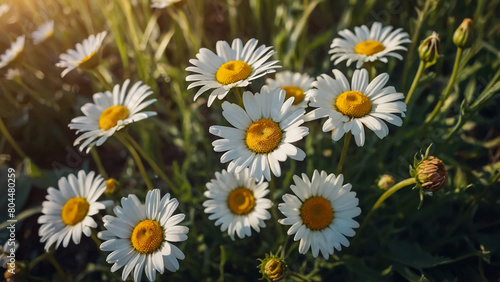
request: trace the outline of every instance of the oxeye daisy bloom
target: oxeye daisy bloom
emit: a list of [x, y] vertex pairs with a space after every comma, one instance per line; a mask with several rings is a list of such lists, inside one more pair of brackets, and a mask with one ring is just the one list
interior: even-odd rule
[[62, 242], [63, 247], [67, 247], [71, 238], [75, 244], [79, 244], [81, 239], [82, 233], [88, 237], [91, 235], [91, 229], [98, 226], [92, 217], [105, 207], [105, 202], [97, 202], [97, 200], [105, 190], [106, 186], [103, 178], [92, 171], [87, 174], [82, 170], [77, 175], [71, 174], [67, 177], [62, 177], [58, 182], [59, 190], [49, 186], [48, 191], [47, 200], [42, 203], [42, 211], [43, 215], [38, 218], [38, 223], [42, 225], [39, 230], [39, 234], [42, 243], [46, 242], [45, 247], [46, 252], [55, 243], [57, 249]]
[[16, 41], [11, 44], [10, 48], [5, 51], [6, 52], [1, 55], [0, 56], [0, 69], [5, 67], [16, 60], [16, 59], [20, 58], [20, 55], [24, 48], [25, 40], [25, 35], [21, 36], [17, 37]]
[[345, 60], [347, 60], [346, 66], [350, 66], [352, 62], [357, 61], [356, 68], [360, 68], [364, 63], [369, 62], [380, 61], [386, 63], [388, 62], [387, 56], [391, 56], [403, 60], [402, 56], [395, 51], [408, 49], [401, 44], [407, 43], [411, 43], [408, 33], [404, 32], [401, 27], [393, 31], [393, 26], [388, 26], [382, 27], [381, 22], [374, 22], [370, 29], [365, 25], [354, 28], [355, 34], [346, 28], [338, 33], [344, 38], [335, 38], [330, 46], [332, 49], [328, 52], [332, 54], [331, 59], [336, 65]]
[[38, 27], [31, 35], [33, 42], [34, 45], [37, 45], [52, 36], [53, 36], [54, 28], [54, 21], [50, 20]]
[[216, 226], [221, 225], [221, 232], [227, 231], [233, 241], [235, 233], [241, 238], [247, 236], [251, 236], [252, 227], [256, 232], [260, 232], [260, 227], [266, 227], [264, 220], [271, 219], [271, 214], [267, 211], [272, 205], [271, 200], [264, 198], [269, 192], [267, 182], [250, 177], [248, 169], [244, 169], [241, 173], [229, 173], [223, 169], [222, 173], [216, 172], [216, 179], [212, 179], [206, 186], [208, 190], [204, 194], [208, 199], [202, 204], [205, 208], [204, 212], [210, 214], [209, 220], [217, 219], [215, 223]]
[[308, 134], [308, 128], [301, 126], [305, 109], [291, 110], [293, 99], [285, 100], [285, 91], [277, 88], [270, 91], [267, 86], [263, 86], [260, 93], [253, 94], [248, 91], [243, 94], [244, 109], [237, 105], [225, 101], [222, 105], [224, 118], [234, 127], [220, 126], [212, 126], [208, 129], [210, 133], [223, 138], [212, 142], [215, 152], [225, 152], [220, 159], [222, 163], [230, 162], [227, 169], [231, 173], [239, 173], [246, 167], [250, 168], [250, 176], [260, 180], [264, 174], [268, 182], [271, 178], [271, 170], [276, 177], [281, 176], [280, 162], [284, 161], [289, 157], [296, 160], [304, 160], [305, 152], [290, 143], [300, 140]]
[[56, 66], [62, 68], [67, 68], [61, 73], [61, 77], [64, 77], [68, 73], [74, 69], [78, 67], [85, 69], [92, 69], [96, 67], [100, 62], [100, 54], [98, 54], [103, 41], [107, 33], [108, 32], [104, 31], [96, 35], [91, 35], [81, 43], [77, 43], [75, 47], [77, 50], [69, 49], [68, 48], [67, 53], [64, 53], [59, 56], [60, 62], [56, 63]]
[[199, 52], [196, 56], [199, 59], [191, 59], [189, 63], [194, 64], [185, 70], [196, 73], [186, 77], [186, 81], [195, 81], [188, 86], [188, 89], [199, 86], [202, 86], [194, 96], [194, 101], [202, 94], [210, 89], [214, 89], [208, 99], [208, 107], [212, 104], [216, 97], [222, 99], [228, 94], [229, 90], [235, 87], [246, 87], [254, 80], [268, 73], [275, 72], [275, 69], [280, 67], [278, 60], [268, 61], [271, 56], [276, 53], [273, 48], [262, 45], [257, 48], [258, 40], [252, 38], [243, 46], [241, 39], [234, 39], [231, 46], [225, 41], [218, 41], [216, 44], [216, 54], [205, 48], [201, 48]]
[[152, 0], [152, 2], [151, 7], [154, 8], [159, 8], [159, 9], [167, 7], [179, 2], [183, 1], [181, 0]]
[[379, 75], [369, 82], [368, 73], [366, 69], [354, 70], [354, 72], [351, 85], [345, 76], [338, 70], [333, 70], [335, 79], [325, 74], [317, 78], [314, 87], [310, 92], [311, 98], [310, 106], [318, 108], [306, 115], [308, 120], [324, 117], [328, 117], [328, 119], [323, 125], [323, 132], [332, 131], [332, 139], [337, 142], [345, 133], [350, 131], [354, 135], [357, 146], [363, 146], [365, 142], [365, 135], [364, 126], [370, 129], [381, 139], [387, 135], [389, 130], [385, 122], [388, 122], [397, 126], [402, 126], [402, 119], [394, 114], [400, 114], [404, 118], [407, 105], [403, 102], [397, 100], [405, 98], [403, 94], [396, 91], [392, 86], [384, 87], [389, 79], [389, 75], [385, 73]]
[[102, 93], [100, 92], [93, 95], [94, 103], [86, 103], [81, 109], [85, 116], [80, 116], [73, 119], [68, 128], [77, 130], [77, 134], [81, 132], [86, 132], [75, 140], [74, 147], [83, 141], [79, 148], [80, 151], [87, 147], [87, 154], [93, 146], [100, 146], [111, 136], [117, 131], [122, 129], [127, 125], [147, 118], [156, 115], [156, 112], [149, 111], [141, 112], [142, 110], [156, 101], [156, 99], [144, 100], [153, 93], [148, 86], [139, 81], [134, 84], [128, 91], [127, 89], [131, 81], [127, 80], [121, 85], [115, 85], [112, 93], [108, 91]]
[[310, 75], [299, 73], [293, 73], [289, 71], [285, 71], [277, 73], [275, 79], [270, 78], [266, 79], [266, 85], [271, 89], [276, 88], [280, 88], [286, 92], [285, 100], [289, 99], [290, 97], [294, 97], [294, 101], [291, 108], [307, 108], [309, 98], [307, 94], [309, 89], [311, 89], [314, 79], [309, 76]]
[[[11, 238], [7, 240], [3, 246], [0, 245], [0, 267], [7, 268], [8, 268], [8, 264], [11, 263], [11, 258], [13, 258], [11, 255], [13, 249], [14, 252], [18, 249], [19, 245], [19, 243]], [[15, 262], [15, 257], [14, 260]]]
[[163, 274], [165, 268], [173, 273], [179, 269], [178, 259], [182, 260], [185, 256], [181, 250], [170, 242], [183, 242], [187, 239], [188, 227], [176, 225], [185, 219], [185, 214], [173, 214], [179, 203], [175, 198], [171, 199], [168, 193], [161, 198], [159, 189], [148, 191], [143, 205], [135, 195], [130, 194], [127, 198], [123, 197], [121, 201], [122, 206], [117, 206], [113, 209], [117, 217], [108, 215], [103, 217], [105, 231], [99, 232], [98, 237], [104, 241], [99, 248], [103, 251], [112, 251], [107, 257], [106, 261], [113, 264], [110, 271], [114, 272], [123, 267], [122, 277], [125, 281], [131, 272], [134, 281], [140, 281], [143, 270], [150, 281], [156, 280], [156, 272]]
[[359, 223], [352, 219], [361, 213], [361, 209], [358, 206], [358, 199], [355, 192], [351, 192], [352, 185], [348, 183], [343, 185], [343, 175], [328, 174], [324, 171], [319, 172], [315, 170], [311, 181], [306, 174], [302, 174], [302, 179], [296, 175], [293, 178], [295, 184], [290, 187], [296, 195], [286, 194], [282, 196], [284, 203], [279, 204], [278, 209], [287, 217], [278, 221], [284, 225], [291, 225], [287, 233], [289, 235], [295, 234], [294, 241], [300, 240], [299, 247], [299, 253], [304, 254], [311, 248], [312, 254], [316, 259], [320, 251], [325, 259], [334, 253], [334, 247], [337, 251], [341, 251], [341, 245], [345, 247], [349, 247], [349, 242], [346, 237], [352, 237], [356, 234], [353, 228], [359, 228]]

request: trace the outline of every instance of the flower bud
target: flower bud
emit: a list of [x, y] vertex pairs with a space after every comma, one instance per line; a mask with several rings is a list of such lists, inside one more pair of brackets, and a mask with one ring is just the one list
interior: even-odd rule
[[394, 186], [395, 182], [394, 178], [391, 175], [385, 174], [381, 176], [380, 176], [377, 182], [378, 187], [382, 190], [386, 190]]
[[434, 64], [436, 61], [439, 55], [439, 50], [440, 42], [439, 35], [435, 32], [434, 31], [431, 35], [422, 41], [421, 42], [418, 51], [421, 60], [427, 63], [429, 63]]
[[441, 189], [446, 185], [448, 178], [448, 174], [444, 164], [441, 160], [435, 157], [431, 156], [424, 159], [416, 166], [414, 174], [418, 185], [421, 186], [422, 190], [426, 192], [434, 192]]
[[118, 189], [119, 182], [118, 182], [113, 178], [108, 178], [110, 179], [106, 180], [106, 188], [105, 193], [109, 196], [110, 196], [116, 193]]
[[466, 49], [471, 47], [475, 39], [475, 37], [472, 20], [470, 18], [466, 18], [457, 29], [454, 33], [453, 37], [453, 41], [456, 46], [460, 48]]
[[270, 255], [266, 254], [266, 258], [264, 260], [258, 259], [262, 263], [257, 267], [260, 268], [260, 273], [264, 276], [260, 280], [264, 279], [264, 278], [268, 281], [278, 281], [283, 278], [287, 267], [285, 262], [282, 258], [275, 255], [271, 253]]

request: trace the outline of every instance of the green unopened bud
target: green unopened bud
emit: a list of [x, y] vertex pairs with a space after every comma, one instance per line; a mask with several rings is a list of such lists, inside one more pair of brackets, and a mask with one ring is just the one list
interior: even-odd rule
[[283, 278], [287, 267], [285, 262], [282, 258], [272, 254], [266, 254], [266, 258], [264, 260], [258, 259], [262, 263], [258, 267], [260, 270], [260, 272], [263, 276], [259, 280], [265, 279], [268, 281], [278, 281]]
[[460, 48], [466, 49], [471, 47], [475, 39], [475, 37], [472, 20], [470, 18], [466, 18], [457, 29], [454, 33], [453, 37], [453, 41], [456, 46]]
[[394, 186], [395, 182], [394, 178], [391, 175], [385, 174], [381, 176], [380, 176], [377, 182], [378, 187], [382, 190], [386, 190]]
[[416, 178], [418, 186], [421, 186], [422, 190], [426, 192], [434, 192], [443, 188], [446, 184], [448, 180], [448, 174], [444, 164], [441, 160], [435, 157], [431, 156], [422, 160], [416, 167], [414, 171], [414, 177]]
[[436, 61], [439, 55], [439, 50], [440, 42], [439, 35], [435, 32], [434, 31], [431, 35], [422, 41], [421, 42], [418, 51], [421, 60], [425, 62], [426, 63], [434, 64]]

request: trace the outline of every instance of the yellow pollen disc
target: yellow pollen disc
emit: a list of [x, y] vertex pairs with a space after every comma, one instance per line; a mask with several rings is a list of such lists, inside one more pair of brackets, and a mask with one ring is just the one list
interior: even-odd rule
[[234, 61], [230, 61], [225, 63], [217, 69], [216, 77], [217, 81], [222, 84], [225, 85], [231, 84], [245, 79], [249, 77], [253, 69], [245, 62], [240, 60], [236, 60]]
[[95, 54], [95, 53], [96, 52], [92, 53], [81, 60], [79, 64], [81, 65], [83, 64], [92, 58]]
[[304, 92], [301, 88], [294, 86], [286, 86], [280, 88], [286, 91], [286, 96], [285, 100], [290, 99], [288, 98], [293, 97], [295, 98], [293, 104], [294, 105], [296, 105], [303, 101], [305, 97]]
[[68, 200], [63, 207], [61, 215], [63, 222], [67, 225], [73, 226], [82, 221], [87, 216], [89, 209], [89, 204], [85, 198], [81, 197], [76, 197]]
[[240, 215], [245, 215], [249, 213], [254, 209], [255, 205], [255, 198], [252, 191], [246, 188], [241, 187], [234, 190], [228, 195], [227, 202], [228, 207], [233, 214]]
[[282, 133], [281, 129], [277, 123], [272, 120], [268, 119], [260, 119], [260, 120], [253, 122], [249, 127], [246, 132], [246, 136], [245, 141], [247, 145], [250, 150], [256, 153], [263, 154], [271, 152], [277, 148], [282, 138]]
[[366, 40], [366, 41], [359, 42], [354, 48], [355, 53], [361, 54], [369, 56], [385, 50], [385, 46], [381, 43], [377, 41], [370, 40]]
[[119, 105], [115, 105], [110, 107], [103, 111], [99, 119], [99, 127], [102, 129], [107, 130], [117, 125], [118, 121], [126, 119], [129, 115], [129, 111], [125, 106]]
[[330, 201], [322, 197], [312, 197], [305, 201], [301, 208], [300, 213], [302, 220], [306, 227], [312, 230], [322, 230], [327, 227], [332, 223], [334, 216], [334, 211], [331, 205]]
[[343, 114], [352, 118], [359, 118], [364, 116], [370, 113], [372, 107], [371, 102], [368, 97], [366, 97], [363, 93], [356, 91], [348, 91], [339, 95], [336, 100], [335, 103], [336, 108]]
[[138, 224], [134, 228], [130, 238], [133, 246], [137, 251], [143, 254], [149, 254], [159, 249], [163, 241], [164, 237], [163, 231], [160, 225], [157, 221], [147, 219], [142, 221]]

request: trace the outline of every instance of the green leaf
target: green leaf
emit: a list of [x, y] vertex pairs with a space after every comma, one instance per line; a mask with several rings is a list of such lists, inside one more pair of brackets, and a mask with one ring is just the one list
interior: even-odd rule
[[430, 268], [450, 261], [450, 258], [445, 257], [435, 256], [422, 250], [418, 244], [414, 243], [413, 244], [406, 242], [394, 242], [389, 245], [389, 249], [395, 261], [396, 261], [404, 265], [412, 267], [418, 269]]

